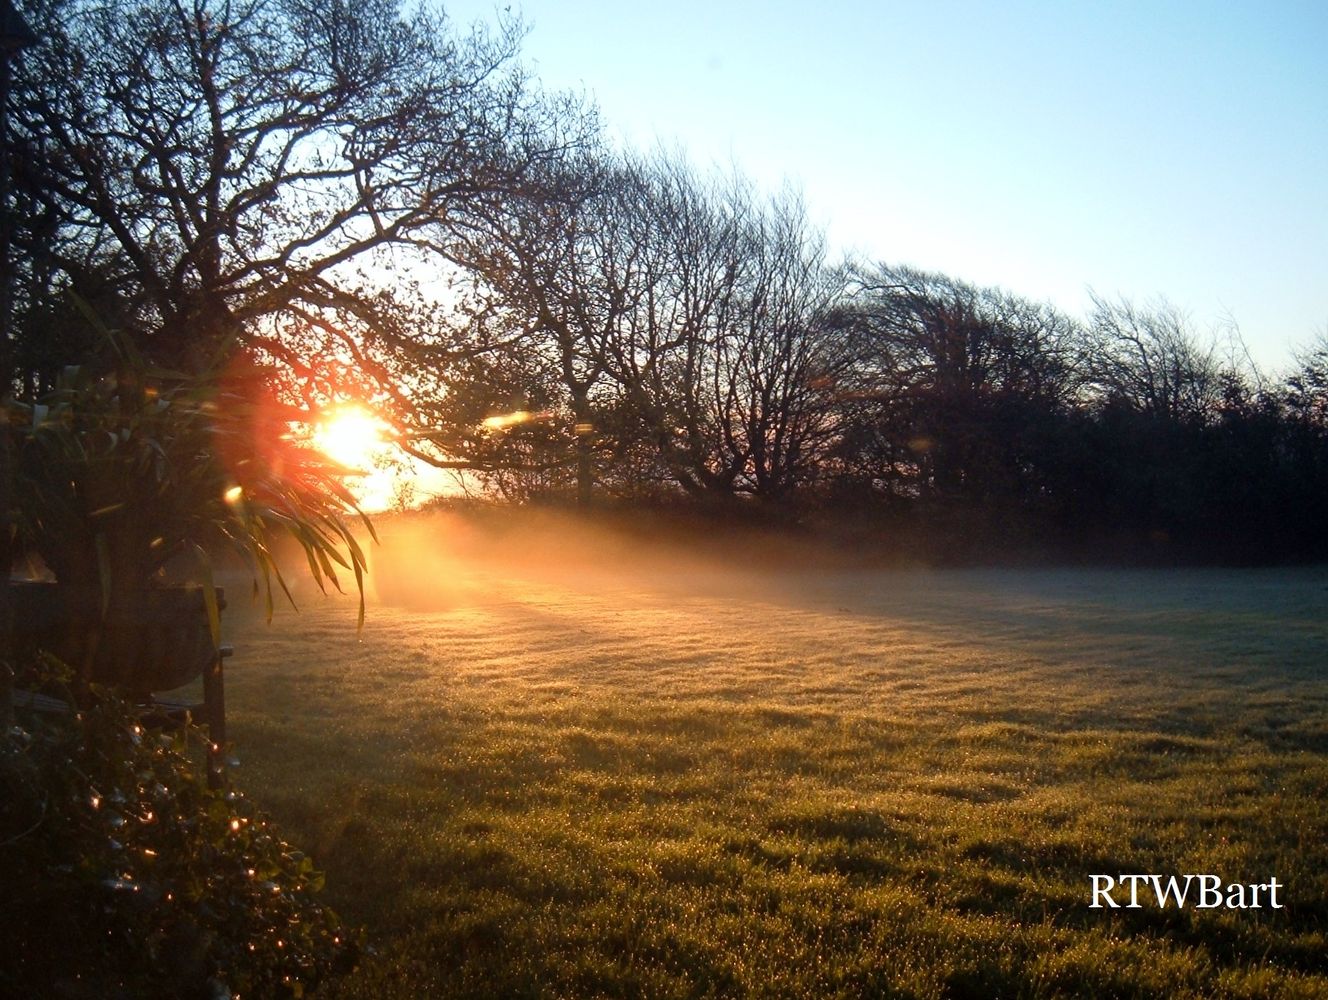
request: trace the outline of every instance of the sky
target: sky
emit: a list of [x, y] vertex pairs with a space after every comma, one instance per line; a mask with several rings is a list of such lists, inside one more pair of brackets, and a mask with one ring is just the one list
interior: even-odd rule
[[[612, 134], [638, 148], [681, 147], [698, 166], [737, 167], [771, 192], [788, 182], [796, 186], [836, 252], [935, 270], [979, 285], [996, 285], [1083, 317], [1090, 290], [1147, 304], [1161, 295], [1185, 312], [1201, 334], [1235, 321], [1255, 361], [1276, 373], [1328, 326], [1328, 2], [1203, 3], [845, 2], [762, 3], [686, 0], [640, 5], [592, 0], [525, 0], [510, 7], [529, 27], [522, 60], [547, 89], [582, 91], [596, 101]], [[494, 21], [497, 7], [477, 0], [444, 2], [454, 22]]]

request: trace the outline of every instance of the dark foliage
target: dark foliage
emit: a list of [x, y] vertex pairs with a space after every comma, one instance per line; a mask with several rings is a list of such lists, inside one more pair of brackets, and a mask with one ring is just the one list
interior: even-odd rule
[[210, 791], [184, 737], [145, 730], [125, 703], [105, 691], [79, 715], [20, 715], [20, 724], [0, 742], [0, 875], [5, 890], [0, 923], [6, 958], [0, 965], [0, 996], [91, 998], [130, 997], [296, 996], [354, 963], [357, 945], [332, 912], [314, 899], [323, 879], [308, 859], [284, 842], [263, 814], [237, 792]]
[[388, 0], [318, 6], [299, 0], [149, 7], [121, 1], [25, 0], [21, 7], [45, 40], [16, 56], [11, 129], [16, 146], [13, 358], [9, 388], [28, 401], [55, 387], [65, 364], [106, 367], [89, 313], [126, 332], [148, 358], [195, 372], [244, 345], [270, 363], [274, 392], [309, 409], [353, 395], [380, 409], [412, 456], [448, 470], [466, 470], [477, 489], [515, 501], [680, 502], [862, 518], [922, 556], [961, 560], [1020, 554], [1157, 561], [1266, 562], [1328, 555], [1328, 347], [1320, 342], [1280, 382], [1265, 378], [1172, 307], [1096, 299], [1083, 321], [1006, 292], [907, 267], [833, 262], [796, 194], [762, 197], [743, 178], [700, 174], [677, 156], [616, 151], [579, 98], [543, 94], [516, 64], [522, 25], [508, 18], [463, 32], [441, 15]]

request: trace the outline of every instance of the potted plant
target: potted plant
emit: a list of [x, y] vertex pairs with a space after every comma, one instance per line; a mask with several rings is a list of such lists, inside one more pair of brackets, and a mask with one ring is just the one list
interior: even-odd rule
[[291, 424], [311, 415], [274, 399], [269, 372], [243, 352], [216, 371], [194, 376], [155, 369], [122, 340], [116, 366], [100, 370], [85, 366], [66, 369], [55, 390], [34, 404], [13, 404], [8, 429], [14, 461], [15, 534], [18, 544], [39, 555], [56, 582], [11, 585], [15, 637], [44, 646], [75, 668], [81, 688], [92, 682], [112, 684], [135, 696], [176, 687], [196, 677], [216, 655], [222, 597], [214, 578], [213, 557], [224, 548], [237, 552], [250, 569], [271, 616], [274, 587], [290, 596], [273, 551], [281, 535], [295, 540], [319, 586], [340, 586], [337, 566], [352, 574], [359, 589], [362, 624], [365, 557], [348, 524], [348, 516], [363, 516], [341, 480], [346, 469], [293, 438]]

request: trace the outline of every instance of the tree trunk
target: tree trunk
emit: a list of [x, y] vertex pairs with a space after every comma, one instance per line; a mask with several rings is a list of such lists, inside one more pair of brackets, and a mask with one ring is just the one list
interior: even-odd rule
[[578, 506], [584, 508], [590, 506], [592, 499], [594, 469], [593, 471], [591, 440], [591, 415], [589, 403], [584, 393], [578, 393], [573, 395], [573, 409], [575, 422], [576, 482], [576, 494]]

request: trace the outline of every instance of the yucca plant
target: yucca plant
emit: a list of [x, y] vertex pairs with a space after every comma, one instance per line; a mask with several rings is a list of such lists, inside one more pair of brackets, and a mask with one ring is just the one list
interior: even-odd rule
[[[290, 596], [275, 547], [284, 536], [297, 543], [319, 588], [342, 587], [338, 569], [352, 576], [360, 595], [359, 617], [363, 624], [365, 556], [349, 525], [359, 519], [372, 537], [373, 529], [342, 482], [346, 469], [294, 438], [292, 425], [312, 415], [275, 399], [269, 371], [243, 353], [212, 374], [186, 375], [153, 368], [121, 341], [117, 365], [110, 369], [67, 368], [55, 390], [34, 404], [14, 404], [8, 427], [13, 442], [16, 538], [41, 558], [56, 578], [63, 606], [58, 614], [76, 627], [61, 640], [62, 655], [73, 660], [82, 682], [95, 680], [146, 693], [185, 682], [202, 667], [189, 667], [190, 652], [175, 650], [173, 668], [144, 647], [143, 621], [177, 625], [183, 613], [164, 596], [170, 584], [193, 583], [192, 606], [206, 610], [206, 638], [214, 647], [219, 633], [219, 604], [213, 569], [214, 556], [227, 549], [237, 552], [253, 573], [254, 587], [272, 614], [275, 591]], [[14, 606], [21, 626], [24, 613], [20, 599]]]

